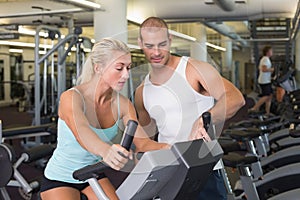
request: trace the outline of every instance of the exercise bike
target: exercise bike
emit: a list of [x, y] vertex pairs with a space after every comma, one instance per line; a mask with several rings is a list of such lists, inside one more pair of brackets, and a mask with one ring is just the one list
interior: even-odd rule
[[1, 168], [0, 173], [0, 196], [5, 200], [10, 200], [11, 198], [7, 190], [7, 187], [17, 187], [21, 196], [25, 199], [31, 199], [33, 193], [38, 191], [40, 185], [37, 179], [29, 183], [23, 175], [19, 168], [22, 163], [28, 164], [39, 160], [48, 156], [52, 154], [54, 147], [52, 144], [44, 144], [33, 147], [23, 151], [19, 157], [17, 157], [14, 148], [10, 145], [6, 143], [2, 142], [4, 138], [8, 138], [12, 137], [29, 135], [40, 134], [51, 134], [51, 126], [47, 125], [35, 126], [31, 126], [19, 128], [13, 128], [2, 131], [1, 120], [0, 121], [0, 164]]
[[[129, 175], [116, 191], [117, 196], [122, 200], [135, 199], [196, 199], [201, 189], [212, 172], [215, 165], [220, 159], [223, 154], [221, 147], [216, 140], [209, 142], [205, 142], [202, 140], [193, 140], [195, 141], [180, 142], [172, 145], [171, 149], [167, 149], [145, 152], [134, 167]], [[107, 200], [107, 197], [98, 183], [97, 177], [109, 167], [102, 162], [100, 162], [93, 165], [87, 166], [74, 172], [73, 177], [78, 180], [83, 181], [88, 181], [93, 190], [98, 198], [102, 200]], [[133, 121], [129, 121], [126, 129], [125, 130], [124, 137], [121, 143], [127, 150], [130, 148], [134, 135], [137, 123]]]

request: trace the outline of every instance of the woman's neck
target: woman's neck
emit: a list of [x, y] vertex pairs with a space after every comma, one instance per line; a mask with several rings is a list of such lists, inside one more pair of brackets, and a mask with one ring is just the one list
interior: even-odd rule
[[106, 83], [103, 80], [99, 79], [97, 80], [92, 80], [87, 84], [86, 89], [90, 91], [89, 93], [90, 93], [89, 95], [94, 101], [98, 103], [103, 104], [108, 101], [111, 100], [113, 92], [113, 89]]

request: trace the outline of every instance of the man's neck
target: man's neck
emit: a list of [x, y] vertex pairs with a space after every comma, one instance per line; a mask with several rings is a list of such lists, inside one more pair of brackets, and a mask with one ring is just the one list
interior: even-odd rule
[[152, 69], [150, 73], [150, 79], [153, 84], [160, 85], [168, 81], [173, 74], [176, 69], [180, 59], [181, 58], [177, 57], [171, 55], [170, 58], [166, 64], [166, 65], [159, 67], [152, 67]]
[[173, 71], [176, 70], [177, 64], [179, 63], [176, 63], [176, 58], [177, 57], [170, 55], [169, 60], [164, 65], [159, 67], [153, 66], [152, 67], [151, 73], [153, 73], [153, 75], [158, 75], [166, 73], [172, 69]]

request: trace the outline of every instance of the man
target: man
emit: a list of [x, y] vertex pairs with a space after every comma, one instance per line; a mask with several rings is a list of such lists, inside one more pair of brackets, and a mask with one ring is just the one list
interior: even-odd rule
[[[144, 82], [137, 88], [135, 95], [136, 108], [140, 123], [146, 131], [154, 136], [157, 126], [158, 132], [158, 141], [172, 144], [176, 142], [202, 138], [208, 142], [210, 138], [203, 127], [202, 113], [206, 111], [210, 112], [214, 124], [221, 124], [236, 113], [238, 109], [244, 105], [244, 99], [241, 93], [228, 81], [222, 78], [216, 70], [212, 66], [207, 63], [195, 60], [191, 58], [174, 56], [170, 54], [171, 38], [166, 24], [162, 19], [154, 17], [150, 17], [141, 24], [138, 42], [145, 55], [146, 59], [151, 63], [151, 71], [146, 77]], [[224, 187], [224, 183], [217, 169], [209, 179], [203, 190], [199, 195], [199, 199], [226, 199], [226, 192]]]
[[258, 82], [261, 89], [261, 96], [262, 96], [257, 102], [251, 110], [259, 110], [260, 106], [264, 104], [265, 102], [265, 108], [266, 116], [270, 116], [270, 110], [272, 98], [272, 93], [273, 93], [271, 81], [271, 75], [274, 70], [270, 58], [273, 54], [273, 52], [271, 46], [265, 46], [262, 51], [263, 51], [263, 56], [260, 61], [259, 66], [259, 73]]

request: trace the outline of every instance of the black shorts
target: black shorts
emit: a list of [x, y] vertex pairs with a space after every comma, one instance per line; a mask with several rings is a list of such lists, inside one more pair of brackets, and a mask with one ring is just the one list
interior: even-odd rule
[[[40, 193], [54, 188], [61, 187], [69, 187], [79, 190], [77, 191], [82, 191], [84, 189], [89, 186], [89, 184], [88, 182], [84, 183], [70, 183], [61, 181], [51, 180], [43, 176], [41, 183]], [[98, 176], [98, 180], [106, 177], [103, 173], [99, 178]]]
[[259, 84], [261, 89], [261, 95], [259, 96], [268, 96], [272, 94], [273, 94], [272, 84], [270, 83], [266, 83], [268, 84]]

